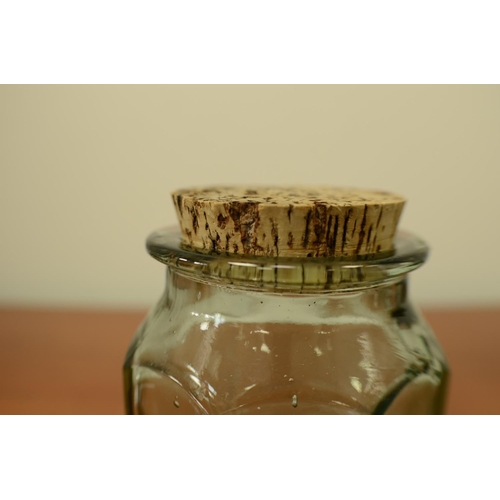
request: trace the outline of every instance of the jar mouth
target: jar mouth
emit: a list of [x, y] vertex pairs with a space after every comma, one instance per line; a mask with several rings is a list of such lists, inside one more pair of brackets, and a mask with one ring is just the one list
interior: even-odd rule
[[150, 234], [146, 242], [146, 248], [152, 257], [173, 269], [194, 279], [223, 285], [250, 288], [254, 290], [289, 292], [299, 292], [351, 291], [362, 288], [370, 288], [391, 282], [421, 266], [425, 262], [429, 250], [427, 244], [417, 236], [405, 231], [398, 231], [395, 236], [392, 250], [386, 253], [342, 258], [320, 257], [295, 258], [291, 257], [271, 257], [205, 252], [188, 248], [183, 245], [180, 231], [175, 227], [166, 227], [157, 230]]

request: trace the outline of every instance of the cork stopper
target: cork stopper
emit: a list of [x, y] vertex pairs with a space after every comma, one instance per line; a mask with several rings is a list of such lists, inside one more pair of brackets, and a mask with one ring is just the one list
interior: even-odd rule
[[303, 187], [285, 188], [263, 187], [212, 187], [200, 189], [183, 189], [172, 193], [182, 232], [183, 243], [194, 249], [224, 253], [281, 257], [348, 257], [380, 253], [390, 251], [405, 199], [400, 196], [386, 192], [357, 189], [322, 187]]

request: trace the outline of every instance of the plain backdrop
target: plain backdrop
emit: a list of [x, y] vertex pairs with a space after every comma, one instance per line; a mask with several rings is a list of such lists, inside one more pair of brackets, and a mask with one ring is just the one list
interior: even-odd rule
[[5, 86], [0, 86], [0, 305], [145, 308], [154, 304], [163, 289], [164, 268], [145, 253], [144, 242], [147, 234], [158, 227], [177, 223], [169, 192], [182, 187], [222, 184], [322, 184], [392, 190], [408, 198], [400, 226], [425, 238], [433, 249], [426, 265], [412, 274], [411, 288], [414, 299], [422, 306], [499, 305], [500, 299], [499, 233], [500, 197], [500, 86], [331, 85], [321, 86], [282, 85], [78, 86]]

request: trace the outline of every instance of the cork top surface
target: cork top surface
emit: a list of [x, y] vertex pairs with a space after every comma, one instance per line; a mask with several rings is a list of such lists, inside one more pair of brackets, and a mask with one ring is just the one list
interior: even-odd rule
[[405, 200], [399, 195], [377, 190], [330, 187], [233, 187], [226, 186], [178, 190], [172, 194], [180, 224], [184, 244], [191, 248], [218, 253], [291, 257], [344, 257], [379, 253], [390, 250], [397, 225]]
[[378, 203], [383, 204], [405, 202], [404, 198], [396, 194], [383, 191], [335, 187], [302, 186], [282, 188], [276, 187], [261, 187], [224, 186], [217, 187], [182, 189], [174, 192], [172, 196], [181, 196], [185, 199], [189, 198], [200, 201], [223, 203], [229, 203], [233, 202], [246, 203], [250, 202], [267, 205], [278, 205], [287, 206], [293, 204], [304, 206], [311, 206], [319, 204], [347, 206], [362, 205], [366, 203]]

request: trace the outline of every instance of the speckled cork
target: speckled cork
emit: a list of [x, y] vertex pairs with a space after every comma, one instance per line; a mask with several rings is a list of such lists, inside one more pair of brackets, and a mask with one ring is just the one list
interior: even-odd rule
[[394, 236], [405, 201], [403, 197], [392, 193], [359, 189], [324, 187], [296, 187], [286, 188], [264, 187], [225, 187], [182, 189], [172, 193], [182, 232], [183, 243], [195, 249], [220, 253], [282, 257], [345, 257], [380, 253], [391, 250]]

